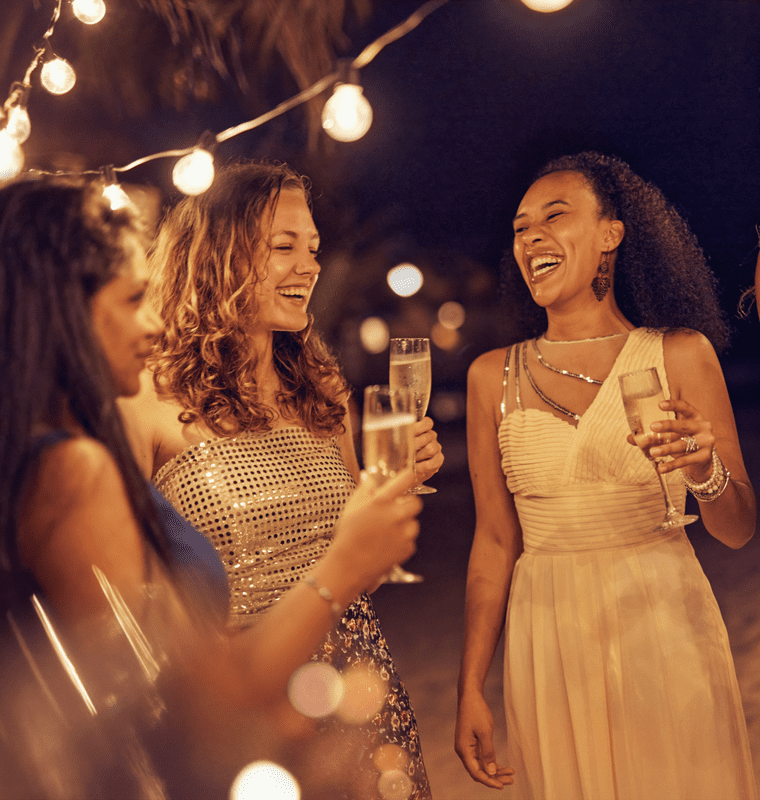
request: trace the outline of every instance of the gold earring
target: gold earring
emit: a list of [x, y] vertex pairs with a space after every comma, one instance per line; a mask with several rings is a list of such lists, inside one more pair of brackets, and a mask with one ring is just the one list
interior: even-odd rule
[[597, 273], [591, 284], [594, 294], [598, 302], [601, 302], [608, 292], [611, 286], [609, 274], [609, 268], [608, 251], [604, 251], [601, 262], [598, 268]]

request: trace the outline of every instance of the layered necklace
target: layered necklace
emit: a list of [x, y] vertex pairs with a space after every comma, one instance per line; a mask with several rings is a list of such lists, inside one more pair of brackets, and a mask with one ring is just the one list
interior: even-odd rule
[[[546, 395], [537, 385], [528, 366], [527, 359], [527, 346], [523, 344], [522, 353], [522, 366], [532, 388], [541, 400], [560, 413], [569, 417], [579, 423], [581, 416], [569, 410]], [[559, 368], [546, 361], [539, 349], [537, 339], [532, 339], [532, 345], [539, 363], [549, 370], [561, 375], [581, 380], [593, 385], [602, 385], [603, 381], [578, 373], [568, 370]], [[568, 344], [590, 342], [614, 338], [627, 335], [627, 330], [626, 332], [584, 339], [569, 341], [559, 341], [555, 343]], [[549, 341], [542, 335], [543, 341]]]

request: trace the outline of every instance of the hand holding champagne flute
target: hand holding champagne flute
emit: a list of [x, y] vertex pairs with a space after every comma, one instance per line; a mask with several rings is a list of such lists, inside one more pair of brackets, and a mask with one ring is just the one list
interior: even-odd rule
[[[416, 419], [412, 409], [412, 394], [405, 388], [395, 389], [388, 386], [370, 386], [365, 389], [363, 421], [363, 460], [365, 470], [377, 485], [381, 485], [402, 470], [411, 466], [413, 455], [413, 427]], [[395, 564], [384, 581], [394, 583], [407, 583], [422, 582], [422, 576], [410, 573]]]
[[[416, 420], [420, 420], [425, 416], [430, 398], [432, 382], [430, 352], [430, 340], [426, 338], [393, 338], [390, 342], [390, 372], [389, 383], [392, 388], [406, 387], [411, 392]], [[436, 489], [420, 483], [410, 491], [416, 494], [436, 493]]]
[[666, 530], [692, 523], [699, 518], [694, 515], [682, 515], [673, 505], [665, 477], [657, 470], [656, 461], [650, 454], [650, 449], [658, 444], [668, 444], [675, 435], [668, 433], [659, 434], [652, 431], [651, 424], [665, 418], [666, 413], [659, 408], [659, 404], [665, 400], [656, 367], [646, 369], [618, 376], [627, 420], [635, 442], [647, 458], [654, 462], [655, 470], [661, 485], [666, 507], [665, 517], [657, 530]]

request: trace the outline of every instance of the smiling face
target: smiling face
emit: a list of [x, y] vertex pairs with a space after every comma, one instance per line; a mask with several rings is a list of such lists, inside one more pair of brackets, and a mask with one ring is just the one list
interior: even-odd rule
[[623, 227], [621, 222], [600, 218], [598, 201], [589, 185], [579, 173], [563, 171], [551, 173], [537, 180], [523, 197], [513, 223], [515, 235], [513, 249], [517, 263], [536, 303], [545, 308], [577, 301], [595, 300], [591, 286], [604, 252], [615, 249], [622, 238]]
[[154, 339], [162, 327], [158, 317], [143, 301], [148, 281], [148, 274], [145, 253], [133, 236], [126, 245], [129, 255], [118, 274], [92, 297], [91, 310], [93, 328], [108, 362], [115, 382], [115, 387], [119, 396], [128, 397], [137, 394], [140, 388], [139, 376], [153, 348]]
[[254, 326], [255, 332], [268, 333], [275, 331], [302, 331], [309, 322], [307, 311], [309, 301], [320, 270], [316, 257], [319, 246], [319, 235], [314, 224], [304, 193], [299, 190], [286, 189], [280, 192], [270, 224], [265, 220], [263, 224], [265, 253], [268, 251], [267, 259], [255, 288], [256, 309]]

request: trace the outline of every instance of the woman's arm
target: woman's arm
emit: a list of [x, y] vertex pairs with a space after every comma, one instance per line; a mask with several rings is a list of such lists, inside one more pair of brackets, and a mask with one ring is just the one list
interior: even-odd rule
[[677, 420], [663, 424], [658, 430], [675, 432], [679, 437], [693, 436], [699, 446], [698, 451], [685, 455], [685, 443], [679, 440], [651, 450], [653, 456], [673, 455], [672, 461], [662, 463], [659, 468], [663, 474], [681, 468], [697, 483], [708, 480], [712, 472], [712, 447], [732, 476], [724, 492], [714, 502], [700, 502], [700, 510], [705, 527], [716, 538], [730, 547], [739, 548], [754, 535], [756, 516], [755, 494], [748, 478], [742, 456], [731, 404], [719, 361], [710, 343], [703, 335], [694, 332], [680, 331], [665, 335], [664, 346], [665, 365], [672, 399], [663, 409], [677, 412]]
[[512, 498], [506, 487], [497, 438], [500, 413], [504, 350], [484, 354], [474, 362], [468, 373], [467, 423], [468, 455], [476, 508], [476, 524], [467, 577], [464, 647], [458, 688], [459, 702], [456, 735], [456, 751], [473, 779], [493, 788], [499, 788], [512, 782], [512, 770], [498, 766], [493, 746], [493, 719], [483, 697], [483, 687], [504, 623], [509, 587], [515, 563], [521, 551], [521, 532]]
[[[43, 457], [36, 477], [23, 499], [19, 544], [22, 559], [40, 583], [58, 619], [75, 632], [84, 630], [89, 650], [97, 641], [108, 647], [110, 609], [92, 569], [97, 565], [140, 621], [146, 608], [146, 544], [132, 514], [119, 471], [107, 450], [93, 439], [77, 438], [54, 446]], [[155, 598], [150, 620], [158, 622], [157, 636], [169, 652], [171, 680], [183, 686], [185, 696], [209, 710], [221, 704], [225, 709], [252, 708], [282, 699], [291, 671], [308, 660], [326, 631], [334, 624], [332, 605], [313, 588], [304, 582], [290, 591], [251, 628], [230, 637], [201, 623], [158, 563], [158, 558], [148, 550]], [[331, 548], [311, 574], [328, 591], [341, 609], [394, 564], [406, 560], [414, 551], [420, 500], [403, 493], [415, 483], [410, 469], [376, 490], [365, 483], [354, 493], [342, 515]]]

